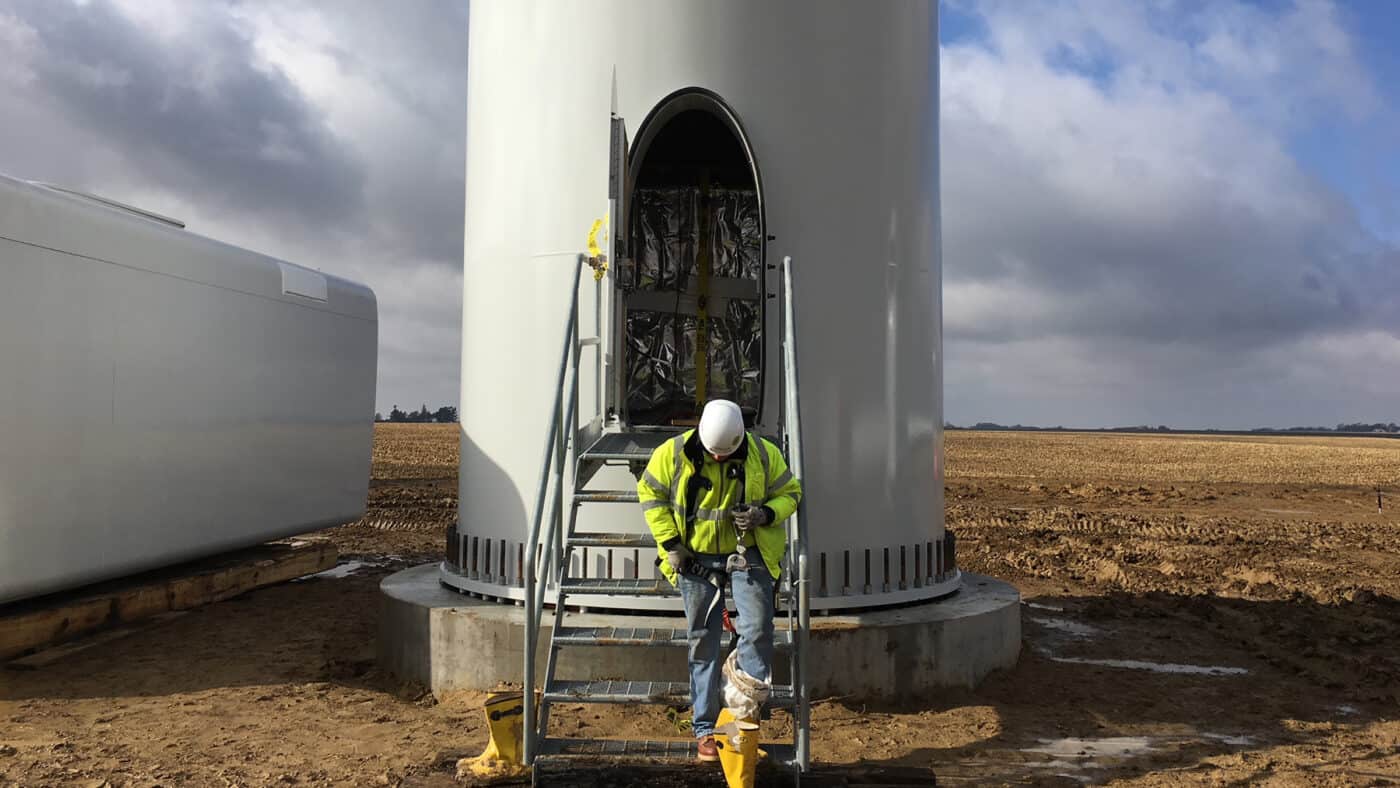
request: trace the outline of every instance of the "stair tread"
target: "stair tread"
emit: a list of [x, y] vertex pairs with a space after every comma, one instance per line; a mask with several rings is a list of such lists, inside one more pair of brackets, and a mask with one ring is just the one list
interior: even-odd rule
[[[687, 646], [689, 630], [682, 627], [673, 628], [661, 627], [583, 627], [565, 626], [559, 628], [552, 638], [555, 645], [584, 646]], [[785, 630], [779, 630], [774, 633], [774, 644], [776, 648], [785, 649], [791, 644], [791, 633]]]
[[[689, 682], [600, 680], [556, 680], [546, 687], [542, 697], [549, 702], [628, 703], [684, 704], [689, 702], [690, 692]], [[769, 703], [769, 707], [790, 707], [793, 702], [793, 693], [790, 685], [773, 685]]]
[[576, 502], [623, 503], [638, 503], [640, 499], [638, 493], [634, 490], [587, 490], [574, 493], [573, 498]]
[[[694, 760], [697, 755], [696, 749], [697, 743], [695, 739], [654, 740], [583, 739], [575, 738], [546, 738], [541, 743], [541, 755], [558, 757], [635, 758], [650, 760]], [[768, 760], [783, 765], [792, 763], [794, 759], [794, 749], [791, 743], [761, 742], [760, 747], [767, 752]]]
[[604, 646], [615, 645], [685, 645], [688, 640], [688, 630], [684, 628], [628, 627], [567, 627], [561, 627], [554, 633], [553, 640], [555, 644]]
[[541, 742], [541, 755], [598, 757], [643, 758], [650, 760], [691, 760], [697, 757], [697, 741], [693, 738], [681, 740], [619, 740], [597, 739], [567, 739], [546, 739]]
[[607, 533], [595, 532], [593, 533], [576, 533], [569, 537], [567, 541], [571, 546], [588, 547], [621, 548], [633, 547], [638, 548], [650, 548], [655, 549], [655, 540], [650, 534], [632, 533]]
[[572, 578], [565, 578], [560, 587], [566, 594], [592, 594], [648, 596], [673, 596], [679, 594], [666, 580], [657, 578], [640, 579]]
[[[661, 578], [618, 579], [614, 578], [579, 578], [569, 577], [562, 580], [561, 589], [565, 594], [584, 594], [630, 596], [676, 596], [679, 592], [665, 580]], [[786, 601], [792, 592], [779, 587], [776, 591], [776, 598], [780, 601]]]

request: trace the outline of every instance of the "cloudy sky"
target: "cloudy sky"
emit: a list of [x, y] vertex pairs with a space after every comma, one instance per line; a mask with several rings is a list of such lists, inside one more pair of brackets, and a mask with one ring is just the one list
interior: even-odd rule
[[[1400, 7], [1383, 0], [1305, 1], [946, 0], [943, 6], [942, 102], [946, 417], [954, 423], [1248, 427], [1400, 420], [1400, 53]], [[381, 311], [380, 409], [456, 402], [459, 346], [466, 2], [290, 2], [286, 0], [0, 0], [0, 173], [78, 186], [187, 220], [190, 230], [366, 282], [377, 291]]]

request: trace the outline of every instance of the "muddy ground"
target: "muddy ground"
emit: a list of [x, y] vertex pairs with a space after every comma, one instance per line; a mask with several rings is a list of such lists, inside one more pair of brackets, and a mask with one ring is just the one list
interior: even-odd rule
[[[818, 703], [814, 712], [815, 754], [820, 761], [931, 764], [946, 785], [1400, 785], [1400, 527], [1392, 509], [1376, 512], [1374, 487], [1400, 459], [1400, 442], [1051, 436], [948, 433], [947, 511], [963, 567], [1010, 580], [1022, 590], [1024, 639], [1021, 663], [970, 691], [954, 691], [911, 707], [866, 707], [836, 698]], [[341, 546], [341, 568], [146, 625], [43, 664], [0, 669], [0, 785], [451, 785], [450, 763], [485, 743], [479, 694], [437, 699], [378, 671], [373, 661], [378, 579], [396, 569], [436, 558], [456, 504], [452, 428], [380, 429], [369, 512], [364, 522], [323, 533]], [[651, 735], [668, 724], [658, 709], [576, 708], [555, 715], [556, 725], [587, 735]]]

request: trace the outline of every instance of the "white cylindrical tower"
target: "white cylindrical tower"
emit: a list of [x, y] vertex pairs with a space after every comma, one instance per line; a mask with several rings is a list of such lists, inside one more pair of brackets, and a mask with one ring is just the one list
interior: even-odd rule
[[[442, 580], [461, 589], [499, 598], [521, 598], [520, 560], [534, 507], [576, 261], [594, 221], [608, 215], [618, 253], [600, 284], [586, 276], [580, 294], [581, 334], [601, 339], [581, 351], [580, 426], [587, 434], [682, 424], [707, 395], [737, 399], [759, 433], [775, 432], [780, 408], [780, 261], [792, 257], [806, 469], [804, 479], [814, 609], [860, 608], [934, 598], [955, 591], [960, 581], [943, 521], [937, 3], [830, 0], [473, 0], [469, 36], [459, 525], [450, 533]], [[654, 553], [599, 549], [585, 558], [590, 575], [652, 576]], [[646, 533], [639, 507], [612, 505], [581, 518], [582, 530]], [[625, 123], [629, 153], [616, 205], [609, 201], [611, 120]], [[619, 490], [636, 484], [626, 467], [602, 470], [593, 484]], [[643, 607], [642, 601], [599, 598], [587, 605]]]

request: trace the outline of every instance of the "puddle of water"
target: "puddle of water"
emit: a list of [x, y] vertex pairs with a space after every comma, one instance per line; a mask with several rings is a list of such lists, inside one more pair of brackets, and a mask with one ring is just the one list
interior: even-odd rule
[[1335, 711], [1344, 716], [1356, 715], [1359, 711], [1356, 707], [1344, 704], [1334, 707]]
[[321, 572], [292, 580], [291, 582], [299, 582], [315, 578], [338, 579], [347, 577], [362, 569], [371, 568], [377, 568], [390, 565], [397, 557], [393, 556], [387, 556], [383, 561], [366, 561], [352, 560]]
[[1253, 737], [1241, 735], [1229, 735], [1209, 733], [1199, 734], [1204, 738], [1234, 747], [1240, 747], [1255, 745], [1258, 741]]
[[1025, 605], [1031, 609], [1042, 610], [1052, 612], [1064, 613], [1064, 608], [1035, 602], [1026, 602]]
[[1101, 634], [1102, 630], [1096, 627], [1071, 620], [1063, 619], [1029, 616], [1029, 620], [1041, 626], [1079, 638], [1093, 638]]
[[1041, 762], [1028, 762], [1023, 765], [1033, 769], [1052, 769], [1065, 770], [1054, 772], [1054, 776], [1074, 780], [1081, 783], [1088, 784], [1094, 780], [1091, 776], [1083, 773], [1077, 774], [1068, 770], [1083, 770], [1097, 767], [1091, 764], [1076, 763], [1060, 760]]
[[[1163, 744], [1172, 745], [1186, 743], [1175, 738], [1163, 739], [1159, 737], [1122, 737], [1084, 738], [1071, 737], [1059, 739], [1039, 739], [1039, 746], [1024, 748], [1023, 752], [1039, 754], [1053, 758], [1048, 761], [1026, 764], [1034, 768], [1079, 770], [1107, 768], [1110, 764], [1101, 763], [1105, 759], [1125, 759], [1135, 757], [1161, 749]], [[1208, 733], [1200, 733], [1199, 737], [1234, 747], [1242, 747], [1256, 744], [1257, 740], [1249, 736]], [[1062, 774], [1073, 779], [1084, 779], [1082, 775]]]
[[1057, 662], [1090, 665], [1148, 671], [1162, 673], [1222, 676], [1220, 675], [1243, 675], [1248, 673], [1248, 669], [1233, 667], [1191, 665], [1187, 664], [1163, 663], [1134, 660], [1095, 659], [1072, 657], [1064, 657], [1049, 655], [1050, 659]]
[[[1025, 752], [1041, 753], [1058, 758], [1077, 758], [1081, 759], [1108, 758], [1121, 758], [1142, 754], [1156, 749], [1147, 737], [1110, 737], [1098, 739], [1068, 738], [1053, 740], [1041, 739], [1038, 747], [1025, 748]], [[1059, 761], [1062, 766], [1070, 766], [1070, 763]]]
[[299, 579], [302, 580], [314, 578], [320, 578], [337, 579], [346, 577], [363, 568], [374, 566], [366, 562], [358, 561], [349, 561], [318, 573]]

